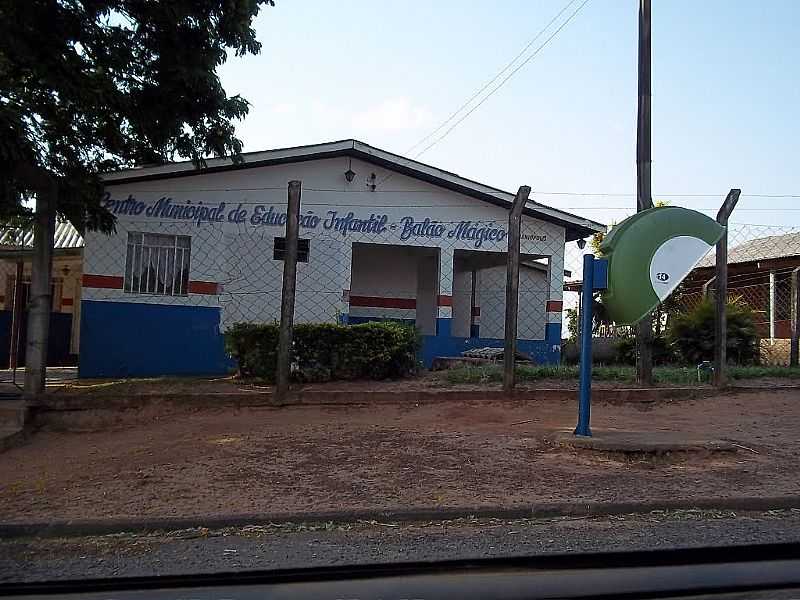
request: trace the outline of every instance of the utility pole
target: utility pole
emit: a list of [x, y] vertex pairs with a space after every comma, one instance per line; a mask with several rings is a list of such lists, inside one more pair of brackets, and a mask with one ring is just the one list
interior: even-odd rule
[[33, 398], [45, 392], [45, 388], [51, 305], [51, 276], [56, 207], [58, 188], [54, 182], [42, 185], [37, 192], [34, 228], [34, 248], [32, 262], [25, 360], [26, 364], [24, 392], [27, 397]]
[[[651, 188], [651, 22], [651, 0], [639, 0], [638, 75], [637, 147], [637, 213], [653, 207]], [[638, 323], [637, 340], [637, 355], [636, 370], [637, 382], [641, 385], [652, 385], [652, 314], [649, 314]]]

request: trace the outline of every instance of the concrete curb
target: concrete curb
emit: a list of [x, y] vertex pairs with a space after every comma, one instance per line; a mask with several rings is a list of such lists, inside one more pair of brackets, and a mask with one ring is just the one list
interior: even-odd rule
[[[368, 390], [298, 390], [290, 392], [288, 406], [400, 404], [407, 403], [431, 403], [453, 401], [486, 401], [509, 400], [535, 401], [543, 399], [569, 401], [576, 399], [577, 389], [565, 388], [521, 388], [509, 395], [498, 389], [441, 389], [400, 391]], [[248, 391], [244, 392], [211, 392], [197, 393], [175, 392], [151, 392], [135, 394], [105, 394], [83, 395], [54, 393], [45, 395], [30, 403], [30, 407], [40, 412], [140, 408], [147, 405], [165, 404], [181, 404], [194, 407], [221, 406], [247, 407], [252, 406], [273, 406], [271, 391]], [[633, 388], [599, 388], [593, 390], [593, 401], [598, 403], [621, 404], [633, 402], [645, 404], [663, 400], [694, 399], [714, 396], [723, 393], [733, 394], [751, 392], [776, 392], [800, 389], [799, 385], [758, 388], [731, 386], [722, 390], [705, 386]]]
[[29, 436], [29, 432], [25, 428], [21, 427], [19, 429], [0, 431], [0, 453], [1, 453], [9, 449], [20, 445], [26, 441]]
[[136, 533], [179, 530], [203, 527], [213, 529], [260, 524], [313, 523], [351, 523], [361, 521], [421, 522], [458, 519], [467, 517], [509, 519], [603, 516], [675, 510], [725, 510], [754, 512], [761, 511], [800, 508], [800, 495], [775, 497], [705, 498], [689, 499], [616, 502], [565, 502], [545, 503], [516, 507], [453, 507], [386, 510], [355, 510], [335, 512], [319, 512], [272, 514], [248, 514], [224, 516], [216, 515], [179, 518], [142, 518], [56, 521], [45, 523], [0, 523], [0, 538], [39, 537], [77, 537], [127, 532]]

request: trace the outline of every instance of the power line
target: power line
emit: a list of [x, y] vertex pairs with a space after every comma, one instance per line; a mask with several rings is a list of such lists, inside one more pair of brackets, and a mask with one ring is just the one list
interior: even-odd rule
[[[415, 160], [446, 137], [462, 122], [505, 85], [505, 83], [534, 58], [577, 14], [590, 0], [584, 0], [582, 4], [532, 53], [521, 63], [509, 73], [486, 95], [474, 106], [451, 125], [442, 135], [435, 139], [423, 149], [414, 155]], [[452, 114], [432, 132], [414, 145], [412, 149], [418, 146], [438, 132], [460, 112], [504, 73], [519, 57], [523, 53], [558, 19], [575, 0], [570, 0], [562, 9], [529, 43], [521, 52], [489, 82], [484, 86], [456, 111]], [[381, 186], [395, 175], [395, 171], [390, 173], [376, 184]]]
[[[637, 194], [629, 193], [597, 192], [579, 192], [559, 191], [555, 192], [533, 191], [531, 195], [569, 196], [613, 197], [635, 197]], [[694, 194], [685, 193], [681, 194], [653, 194], [653, 196], [662, 197], [682, 197], [689, 198], [710, 197], [721, 198], [725, 194], [708, 194], [710, 193]], [[800, 194], [754, 194], [741, 194], [741, 197], [774, 198], [800, 198]]]
[[532, 37], [517, 55], [510, 61], [487, 82], [475, 92], [461, 105], [452, 113], [438, 126], [406, 151], [407, 155], [420, 146], [436, 134], [442, 129], [497, 80], [521, 57], [525, 54], [535, 41], [541, 37], [544, 33], [576, 0], [570, 0], [533, 38]]
[[[540, 205], [546, 208], [553, 208], [561, 210], [580, 210], [584, 211], [597, 210], [620, 210], [636, 212], [636, 208], [629, 206], [562, 206]], [[771, 212], [800, 211], [800, 208], [763, 207], [755, 207], [751, 208], [745, 207], [737, 207], [734, 212], [747, 211], [762, 211]], [[692, 206], [694, 207], [684, 207], [699, 211], [716, 211], [720, 208], [716, 206], [700, 207]]]
[[472, 108], [452, 124], [444, 133], [429, 144], [417, 154], [415, 158], [420, 156], [442, 140], [487, 100], [504, 86], [507, 81], [539, 54], [539, 53], [583, 8], [590, 0], [584, 0], [570, 15], [542, 44], [521, 63], [503, 78], [500, 83], [496, 86]]
[[[377, 208], [469, 208], [474, 207], [474, 203], [462, 204], [447, 204], [443, 203], [433, 204], [380, 204], [376, 203], [362, 204], [350, 204], [338, 202], [302, 202], [301, 206], [305, 207], [326, 206], [334, 207]], [[554, 206], [539, 204], [534, 204], [532, 208], [550, 209], [562, 211], [609, 211], [614, 210], [635, 212], [635, 207], [609, 206]], [[240, 204], [244, 206], [261, 205], [268, 203], [275, 205], [286, 205], [286, 200], [282, 199], [277, 201], [265, 199], [256, 199], [252, 200], [235, 200], [228, 202], [231, 206]], [[736, 211], [780, 212], [787, 211], [800, 211], [800, 208], [737, 208]], [[785, 225], [775, 225], [740, 223], [731, 223], [731, 225], [748, 225], [760, 227], [768, 227], [785, 228]], [[719, 207], [691, 207], [697, 211], [716, 211]]]
[[[287, 191], [286, 185], [282, 186], [227, 187], [223, 188], [184, 188], [180, 189], [148, 188], [137, 189], [136, 192], [157, 193], [208, 192], [257, 191]], [[410, 190], [386, 190], [382, 189], [370, 190], [347, 190], [335, 188], [326, 188], [304, 187], [302, 192], [317, 192], [351, 194], [378, 194], [389, 193], [412, 194], [431, 194], [442, 193], [442, 189]], [[532, 191], [531, 196], [613, 197], [636, 197], [631, 193], [554, 191], [552, 192]], [[698, 193], [666, 194], [653, 194], [659, 197], [690, 198], [696, 198], [707, 197], [720, 198], [724, 195], [718, 194]], [[753, 193], [749, 194], [742, 194], [741, 197], [764, 198], [800, 198], [800, 194], [789, 193], [771, 194]], [[598, 207], [596, 208], [623, 209], [634, 208], [636, 207]], [[497, 190], [498, 194], [511, 194], [501, 190]], [[790, 209], [774, 209], [778, 210], [792, 210]]]
[[[259, 191], [286, 191], [286, 186], [256, 186], [252, 187], [198, 188], [167, 189], [163, 188], [149, 188], [137, 189], [138, 192], [155, 193], [206, 192]], [[347, 190], [335, 188], [322, 188], [306, 187], [301, 191], [306, 192], [353, 194], [434, 194], [441, 193], [442, 189], [410, 190], [397, 189], [393, 190], [378, 189], [374, 190]], [[550, 191], [532, 191], [531, 196], [607, 197], [636, 197], [634, 193], [598, 192]], [[659, 193], [653, 195], [662, 198], [721, 198], [723, 194], [697, 193]], [[758, 193], [741, 194], [741, 198], [758, 198], [789, 199], [800, 198], [800, 194], [792, 193], [776, 193], [772, 194]], [[618, 209], [635, 209], [635, 207], [621, 206], [604, 206], [602, 207], [585, 207], [589, 208]], [[800, 210], [800, 208], [766, 208], [762, 210]], [[497, 194], [511, 194], [501, 190], [497, 190]]]

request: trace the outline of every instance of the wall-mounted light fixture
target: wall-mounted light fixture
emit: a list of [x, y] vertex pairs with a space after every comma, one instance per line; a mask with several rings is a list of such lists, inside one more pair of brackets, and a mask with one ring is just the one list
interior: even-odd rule
[[580, 239], [578, 240], [577, 241], [577, 245], [580, 250], [584, 249], [587, 243], [585, 239]]
[[351, 158], [348, 165], [348, 169], [344, 174], [345, 178], [348, 183], [351, 183], [354, 179], [356, 174], [352, 169]]
[[374, 192], [376, 188], [376, 175], [373, 171], [367, 179], [367, 183], [366, 184], [369, 189]]

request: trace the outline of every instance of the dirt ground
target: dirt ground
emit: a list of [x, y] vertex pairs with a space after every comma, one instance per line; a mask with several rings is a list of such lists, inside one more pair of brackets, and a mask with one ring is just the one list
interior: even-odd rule
[[654, 461], [572, 451], [555, 447], [547, 440], [555, 431], [575, 427], [575, 404], [561, 401], [445, 402], [440, 404], [226, 409], [142, 409], [130, 423], [111, 430], [83, 433], [40, 431], [22, 446], [0, 454], [0, 520], [7, 522], [154, 516], [163, 517], [449, 506], [515, 505], [554, 501], [607, 501], [744, 496], [774, 496], [800, 493], [797, 459], [800, 453], [800, 404], [797, 390], [728, 394], [709, 399], [664, 401], [654, 405], [595, 405], [592, 416], [593, 429], [684, 431], [687, 437], [726, 439], [745, 447], [733, 454], [678, 456]]

